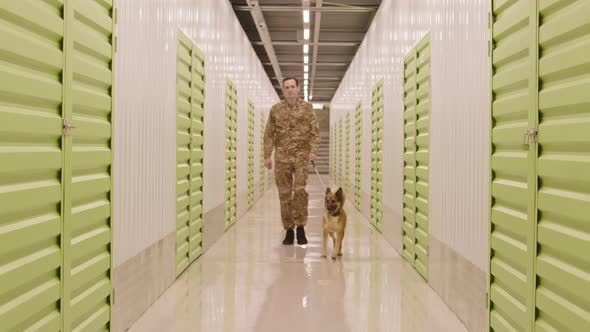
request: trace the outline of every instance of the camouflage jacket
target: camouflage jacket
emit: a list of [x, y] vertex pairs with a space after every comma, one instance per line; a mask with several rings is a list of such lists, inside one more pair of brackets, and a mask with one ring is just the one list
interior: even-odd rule
[[275, 148], [275, 162], [294, 162], [307, 160], [310, 153], [316, 154], [320, 143], [319, 125], [311, 104], [300, 99], [294, 106], [289, 106], [286, 99], [274, 105], [271, 110], [266, 125], [264, 137], [264, 158], [268, 159]]

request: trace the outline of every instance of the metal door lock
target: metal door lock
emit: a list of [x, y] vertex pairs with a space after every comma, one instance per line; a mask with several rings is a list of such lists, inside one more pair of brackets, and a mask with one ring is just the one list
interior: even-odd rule
[[529, 144], [532, 142], [537, 142], [538, 140], [538, 131], [537, 127], [534, 127], [525, 132], [524, 137], [524, 144]]
[[64, 119], [63, 124], [63, 134], [66, 136], [70, 136], [71, 134], [71, 130], [77, 128], [69, 121]]

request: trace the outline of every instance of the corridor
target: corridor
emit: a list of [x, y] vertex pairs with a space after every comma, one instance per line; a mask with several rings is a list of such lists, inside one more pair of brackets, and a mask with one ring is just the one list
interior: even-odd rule
[[[0, 0], [0, 332], [183, 332], [187, 331], [320, 332], [590, 331], [590, 0], [454, 0]], [[334, 189], [344, 188], [348, 221], [341, 259], [321, 258], [322, 218], [325, 189], [316, 172]], [[294, 233], [283, 230], [276, 179], [285, 200], [294, 189], [297, 207], [307, 204], [299, 189], [307, 173], [310, 197], [306, 245], [283, 246]], [[266, 169], [271, 164], [295, 172], [294, 186], [289, 190], [289, 174]], [[285, 224], [303, 222], [303, 215], [284, 213]], [[318, 168], [304, 169], [310, 159]]]
[[133, 332], [187, 331], [289, 332], [337, 332], [450, 331], [457, 332], [467, 330], [422, 278], [390, 245], [351, 204], [347, 204], [348, 222], [342, 258], [336, 261], [321, 258], [321, 219], [324, 191], [315, 175], [310, 175], [308, 190], [310, 197], [309, 222], [307, 228], [309, 245], [282, 246], [281, 242], [284, 235], [280, 222], [278, 194], [274, 187], [205, 254], [188, 268], [166, 292], [157, 300], [128, 331]]

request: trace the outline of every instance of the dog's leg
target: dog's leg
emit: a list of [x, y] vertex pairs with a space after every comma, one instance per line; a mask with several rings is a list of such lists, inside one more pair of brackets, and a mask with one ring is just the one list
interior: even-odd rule
[[336, 233], [331, 233], [330, 236], [332, 238], [333, 246], [333, 250], [337, 249], [336, 248]]
[[327, 257], [327, 249], [328, 233], [326, 229], [324, 228], [323, 227], [323, 232], [322, 249], [322, 257], [325, 258]]
[[335, 236], [335, 245], [334, 250], [331, 258], [335, 260], [341, 251], [342, 238], [342, 234], [336, 233]]
[[339, 243], [339, 247], [338, 256], [342, 256], [342, 247], [344, 235], [344, 231], [340, 233], [338, 237]]

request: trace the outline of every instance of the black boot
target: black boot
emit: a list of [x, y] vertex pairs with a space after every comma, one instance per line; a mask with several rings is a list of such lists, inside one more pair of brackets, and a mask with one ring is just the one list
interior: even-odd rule
[[297, 243], [303, 245], [308, 243], [308, 242], [306, 238], [304, 227], [300, 226], [301, 227], [297, 227]]
[[292, 245], [294, 242], [294, 233], [293, 229], [288, 229], [286, 233], [285, 238], [283, 242], [284, 245]]

